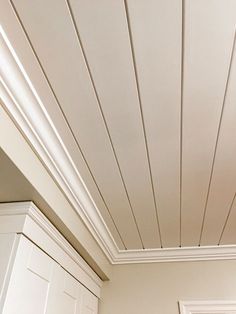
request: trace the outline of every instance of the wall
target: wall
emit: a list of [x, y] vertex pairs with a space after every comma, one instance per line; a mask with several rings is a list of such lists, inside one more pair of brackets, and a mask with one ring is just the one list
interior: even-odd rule
[[175, 314], [179, 313], [178, 308], [178, 300], [197, 300], [236, 299], [236, 261], [205, 261], [203, 262], [183, 262], [130, 265], [124, 265], [114, 266], [110, 282], [105, 282], [102, 291], [102, 297], [100, 307], [100, 314]]

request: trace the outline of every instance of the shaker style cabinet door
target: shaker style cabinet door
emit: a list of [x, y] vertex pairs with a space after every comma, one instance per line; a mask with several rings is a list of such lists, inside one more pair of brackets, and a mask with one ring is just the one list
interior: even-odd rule
[[13, 234], [0, 234], [0, 313], [2, 313], [2, 309], [3, 307], [6, 290], [7, 289], [6, 284], [8, 280], [10, 274], [11, 268], [12, 263], [14, 259], [14, 254], [16, 250], [17, 240], [17, 235], [12, 233]]
[[54, 273], [56, 280], [56, 284], [53, 284], [52, 288], [49, 295], [48, 303], [47, 307], [46, 314], [81, 314], [81, 305], [82, 299], [81, 288], [81, 284], [62, 268], [56, 268]]
[[24, 236], [20, 236], [19, 244], [12, 270], [4, 304], [2, 314], [90, 314], [97, 314], [98, 306], [98, 299], [89, 291], [50, 257]]
[[61, 267], [60, 267], [55, 270], [54, 275], [58, 284], [54, 285], [50, 292], [46, 314], [98, 314], [98, 299], [87, 289]]
[[42, 314], [46, 313], [48, 299], [53, 280], [55, 268], [60, 266], [58, 264], [25, 237], [21, 236], [13, 267], [5, 300], [2, 314]]
[[97, 314], [98, 312], [98, 298], [91, 293], [90, 291], [83, 287], [82, 300], [82, 308], [81, 313], [84, 314]]

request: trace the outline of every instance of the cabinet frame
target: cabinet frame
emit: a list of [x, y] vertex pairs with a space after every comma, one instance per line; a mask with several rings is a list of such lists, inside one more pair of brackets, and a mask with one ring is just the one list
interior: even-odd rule
[[69, 243], [51, 223], [36, 206], [33, 202], [18, 202], [16, 203], [4, 203], [0, 204], [0, 234], [5, 233], [9, 233], [22, 234], [28, 238], [52, 258], [96, 296], [100, 299], [100, 294], [102, 285], [102, 281], [98, 276]]

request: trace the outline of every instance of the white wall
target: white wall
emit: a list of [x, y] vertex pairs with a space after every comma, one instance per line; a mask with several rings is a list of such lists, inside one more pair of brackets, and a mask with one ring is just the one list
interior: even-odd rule
[[178, 308], [178, 300], [197, 300], [236, 299], [236, 261], [206, 261], [204, 262], [186, 262], [127, 265], [114, 266], [110, 282], [106, 282], [102, 290], [102, 297], [100, 307], [100, 314], [175, 314], [179, 313]]

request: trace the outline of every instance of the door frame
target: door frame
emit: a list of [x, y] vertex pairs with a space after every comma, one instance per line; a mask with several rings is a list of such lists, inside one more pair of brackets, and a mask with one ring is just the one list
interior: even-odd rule
[[205, 301], [179, 301], [179, 306], [180, 314], [195, 314], [206, 313], [213, 314], [211, 313], [228, 314], [236, 314], [236, 299], [235, 301], [229, 300], [221, 300], [223, 301], [215, 300], [207, 300], [209, 301], [203, 300]]

